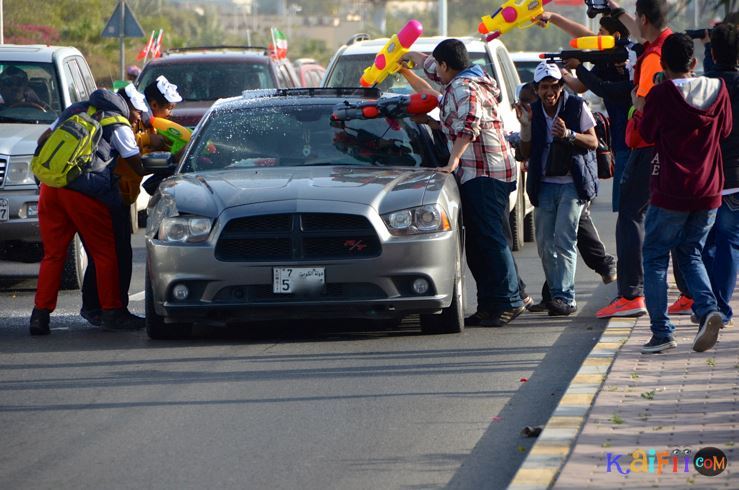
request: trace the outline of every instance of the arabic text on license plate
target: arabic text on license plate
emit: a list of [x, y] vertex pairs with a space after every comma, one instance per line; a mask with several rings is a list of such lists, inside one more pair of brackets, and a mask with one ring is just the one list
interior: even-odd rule
[[322, 288], [325, 282], [325, 268], [320, 267], [314, 268], [273, 268], [273, 292], [276, 294], [289, 294], [299, 292], [307, 292], [316, 291]]
[[8, 221], [9, 219], [9, 204], [7, 200], [5, 199], [0, 199], [0, 222], [3, 221]]

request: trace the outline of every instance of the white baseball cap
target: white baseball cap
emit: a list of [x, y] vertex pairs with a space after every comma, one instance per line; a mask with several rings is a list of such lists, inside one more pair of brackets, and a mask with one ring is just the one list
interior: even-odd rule
[[561, 80], [562, 76], [561, 72], [558, 66], [552, 63], [549, 63], [543, 60], [536, 68], [534, 74], [534, 82], [538, 83], [544, 79], [544, 78], [551, 77], [557, 80]]
[[148, 112], [148, 108], [145, 97], [141, 92], [139, 92], [133, 84], [128, 84], [125, 88], [125, 93], [129, 99], [133, 107], [138, 110], [145, 113]]

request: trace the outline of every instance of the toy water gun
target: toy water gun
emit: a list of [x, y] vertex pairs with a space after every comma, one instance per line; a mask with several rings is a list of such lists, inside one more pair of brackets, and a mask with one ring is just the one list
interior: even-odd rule
[[539, 58], [553, 62], [561, 62], [567, 59], [577, 59], [581, 62], [599, 63], [600, 62], [612, 62], [616, 63], [625, 62], [629, 59], [628, 41], [621, 41], [612, 36], [587, 36], [570, 40], [570, 46], [577, 49], [573, 50], [564, 50], [558, 53], [542, 53]]
[[365, 69], [359, 81], [360, 85], [364, 87], [370, 87], [383, 82], [388, 75], [395, 73], [401, 69], [400, 61], [408, 52], [410, 47], [422, 33], [423, 29], [422, 25], [419, 21], [412, 19], [396, 34], [394, 34], [376, 56], [373, 64]]
[[336, 106], [331, 117], [332, 121], [344, 121], [356, 119], [371, 119], [381, 117], [397, 119], [430, 112], [438, 106], [438, 101], [435, 97], [428, 94], [418, 94], [404, 95], [384, 98], [374, 101], [361, 102], [356, 104], [345, 102]]
[[190, 140], [192, 133], [190, 130], [170, 120], [151, 116], [148, 123], [151, 127], [155, 129], [157, 134], [165, 138], [171, 144], [171, 153], [176, 154], [183, 148], [185, 147]]
[[501, 36], [515, 27], [522, 29], [526, 29], [537, 24], [537, 19], [544, 11], [543, 6], [551, 2], [553, 0], [508, 0], [497, 10], [491, 16], [483, 16], [477, 30], [482, 34], [486, 36], [486, 41], [488, 42]]

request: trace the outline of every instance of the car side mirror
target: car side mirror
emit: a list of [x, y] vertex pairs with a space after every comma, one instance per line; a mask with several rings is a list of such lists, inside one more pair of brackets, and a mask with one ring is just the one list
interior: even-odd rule
[[161, 151], [163, 152], [153, 152], [142, 156], [142, 162], [144, 169], [159, 175], [165, 174], [172, 175], [176, 167], [176, 162], [174, 161], [170, 152]]

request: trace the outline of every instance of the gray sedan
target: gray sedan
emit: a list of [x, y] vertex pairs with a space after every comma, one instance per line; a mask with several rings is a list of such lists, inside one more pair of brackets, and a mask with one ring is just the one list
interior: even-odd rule
[[[193, 323], [226, 324], [269, 319], [346, 317], [394, 321], [418, 312], [424, 333], [451, 333], [463, 330], [463, 231], [458, 187], [453, 176], [433, 170], [445, 163], [444, 142], [429, 128], [406, 117], [336, 118], [337, 111], [383, 101], [378, 90], [297, 89], [250, 93], [216, 103], [202, 120], [172, 176], [162, 181], [150, 202], [147, 232], [146, 316], [148, 335], [153, 338], [171, 338], [186, 335]], [[151, 158], [150, 167], [162, 164], [162, 159]]]

